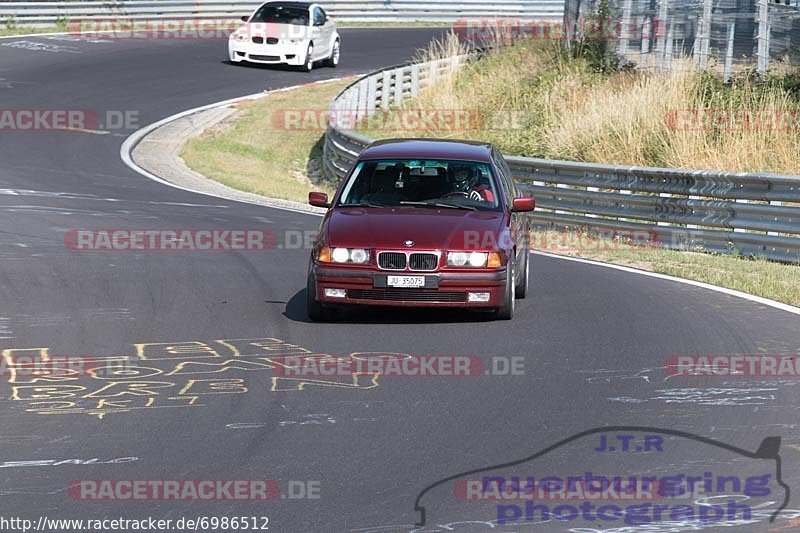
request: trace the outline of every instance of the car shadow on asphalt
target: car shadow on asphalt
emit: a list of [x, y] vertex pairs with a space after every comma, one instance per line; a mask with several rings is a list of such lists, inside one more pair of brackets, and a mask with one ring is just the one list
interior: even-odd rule
[[[440, 309], [381, 307], [366, 306], [362, 308], [351, 308], [340, 312], [333, 323], [354, 324], [435, 324], [484, 322], [492, 320], [492, 314], [488, 312], [444, 308]], [[283, 315], [289, 320], [306, 323], [315, 323], [308, 318], [306, 303], [306, 289], [297, 292], [287, 303]]]
[[[303, 73], [303, 72], [299, 67], [285, 64], [269, 64], [253, 63], [245, 61], [239, 63], [235, 63], [227, 59], [220, 61], [220, 63], [241, 68], [249, 68], [255, 70], [270, 70]], [[315, 62], [315, 67], [318, 66]]]

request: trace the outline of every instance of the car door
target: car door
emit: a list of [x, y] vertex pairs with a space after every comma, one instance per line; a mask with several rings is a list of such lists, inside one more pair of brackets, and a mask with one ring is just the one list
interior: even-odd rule
[[328, 20], [327, 15], [321, 7], [317, 6], [313, 8], [312, 19], [312, 36], [314, 43], [314, 59], [320, 59], [327, 58], [331, 52], [331, 39], [333, 31], [333, 26], [332, 22]]
[[[525, 213], [517, 213], [512, 210], [513, 199], [521, 196], [518, 191], [514, 182], [510, 169], [501, 153], [495, 148], [492, 153], [492, 157], [499, 172], [501, 184], [508, 208], [510, 212], [510, 228], [511, 235], [514, 240], [516, 249], [515, 260], [517, 265], [522, 265], [526, 256], [529, 252], [527, 235], [529, 226], [528, 219]], [[521, 273], [517, 271], [518, 276]]]
[[334, 35], [336, 32], [336, 26], [334, 22], [330, 19], [324, 9], [320, 8], [324, 20], [324, 24], [322, 28], [323, 38], [325, 39], [326, 47], [326, 57], [330, 56], [334, 39]]

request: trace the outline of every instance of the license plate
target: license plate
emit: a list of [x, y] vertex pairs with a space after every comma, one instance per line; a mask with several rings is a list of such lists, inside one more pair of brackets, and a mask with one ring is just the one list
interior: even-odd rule
[[389, 275], [387, 279], [387, 285], [391, 287], [410, 288], [424, 287], [425, 283], [425, 276], [397, 276]]

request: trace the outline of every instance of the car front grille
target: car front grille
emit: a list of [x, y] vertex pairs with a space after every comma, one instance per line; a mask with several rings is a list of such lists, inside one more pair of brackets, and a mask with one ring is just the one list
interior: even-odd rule
[[252, 42], [256, 44], [263, 44], [264, 41], [263, 37], [258, 36], [254, 36], [253, 38], [252, 36]]
[[255, 55], [251, 54], [249, 57], [250, 59], [258, 61], [277, 61], [281, 58], [279, 56], [265, 55]]
[[416, 252], [412, 253], [387, 251], [378, 253], [378, 264], [382, 269], [389, 270], [405, 270], [407, 268], [413, 271], [435, 271], [438, 265], [438, 254], [429, 252]]
[[438, 263], [438, 255], [431, 253], [411, 253], [409, 259], [409, 269], [417, 271], [431, 271], [436, 270]]
[[378, 263], [381, 268], [389, 270], [405, 270], [407, 265], [406, 254], [401, 252], [380, 252], [378, 255]]
[[381, 301], [401, 301], [424, 302], [443, 302], [447, 303], [456, 302], [466, 302], [466, 293], [462, 292], [451, 292], [411, 289], [347, 289], [347, 297], [351, 299]]
[[269, 37], [266, 39], [266, 43], [271, 45], [278, 44], [279, 40], [278, 38], [273, 37]]

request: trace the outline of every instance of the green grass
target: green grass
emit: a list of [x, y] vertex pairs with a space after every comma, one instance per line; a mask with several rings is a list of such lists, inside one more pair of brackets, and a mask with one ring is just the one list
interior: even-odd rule
[[65, 28], [53, 26], [49, 27], [18, 27], [14, 26], [10, 27], [0, 24], [0, 37], [31, 34], [50, 33], [64, 32]]
[[671, 250], [648, 246], [635, 246], [616, 240], [601, 238], [581, 239], [577, 232], [545, 231], [535, 231], [532, 238], [532, 246], [541, 251], [590, 259], [632, 267], [720, 286], [794, 305], [800, 307], [800, 266], [782, 264], [761, 259], [741, 257], [733, 255], [713, 254]]
[[240, 190], [274, 198], [305, 202], [309, 191], [335, 192], [335, 185], [324, 181], [319, 171], [322, 152], [323, 128], [310, 127], [302, 129], [285, 129], [282, 119], [285, 110], [308, 110], [310, 117], [319, 117], [329, 101], [351, 80], [334, 82], [271, 94], [262, 99], [240, 104], [238, 112], [233, 118], [204, 133], [201, 137], [190, 140], [183, 149], [181, 156], [191, 168], [209, 178]]

